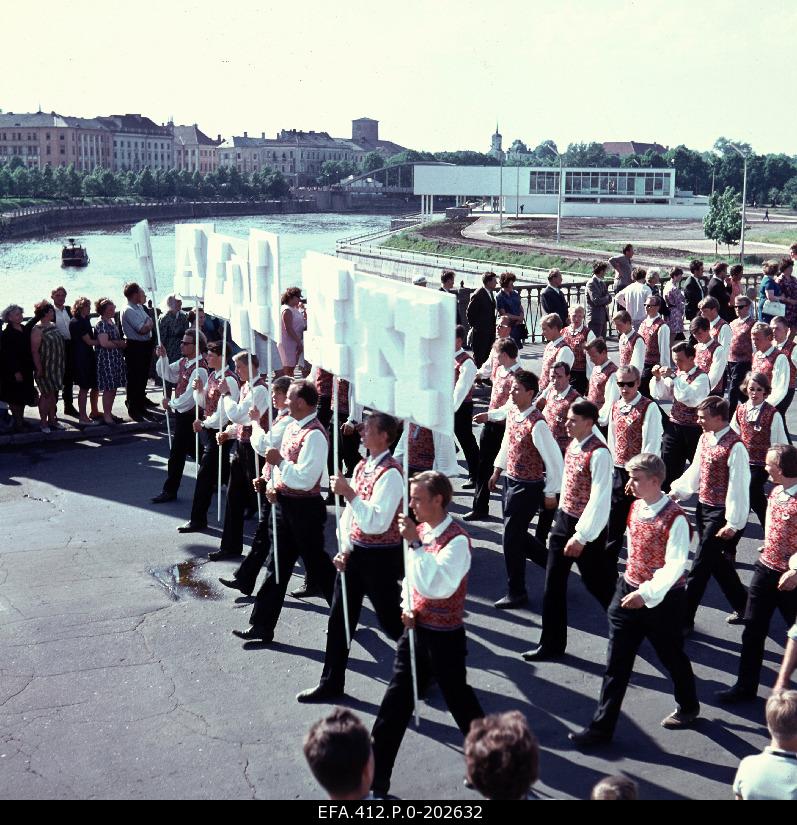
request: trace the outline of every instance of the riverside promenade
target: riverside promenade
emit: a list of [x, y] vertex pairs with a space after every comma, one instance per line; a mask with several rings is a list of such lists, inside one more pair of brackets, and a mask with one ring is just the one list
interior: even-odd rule
[[[0, 548], [0, 798], [323, 799], [304, 762], [300, 744], [307, 728], [330, 708], [296, 704], [294, 694], [318, 683], [324, 651], [327, 608], [321, 599], [301, 601], [288, 597], [272, 646], [242, 645], [229, 631], [246, 627], [249, 603], [216, 583], [234, 567], [205, 561], [220, 537], [213, 502], [208, 533], [180, 536], [175, 528], [187, 519], [193, 486], [190, 462], [177, 501], [159, 507], [148, 502], [164, 481], [167, 450], [165, 430], [89, 432], [73, 441], [43, 440], [0, 448], [0, 520], [5, 538]], [[571, 748], [566, 734], [588, 723], [598, 694], [606, 650], [606, 619], [574, 574], [570, 583], [570, 644], [563, 662], [528, 665], [518, 655], [538, 642], [543, 570], [527, 565], [530, 610], [499, 612], [491, 603], [505, 592], [505, 573], [500, 547], [500, 501], [493, 497], [490, 522], [467, 525], [475, 543], [467, 604], [469, 678], [487, 712], [521, 709], [542, 745], [540, 793], [555, 799], [584, 798], [602, 775], [625, 772], [639, 782], [642, 799], [729, 799], [737, 762], [767, 744], [762, 701], [725, 709], [714, 704], [713, 693], [733, 683], [742, 630], [724, 623], [728, 608], [712, 582], [687, 647], [695, 668], [703, 718], [696, 730], [668, 733], [658, 723], [674, 706], [670, 686], [649, 646], [643, 646], [613, 745], [584, 756]], [[408, 729], [396, 766], [392, 792], [405, 799], [477, 799], [463, 784], [462, 739], [435, 688], [421, 706], [421, 727]], [[345, 703], [371, 726], [392, 670], [393, 646], [378, 630], [368, 605], [353, 643]], [[742, 578], [748, 581], [763, 531], [752, 517], [738, 555]], [[766, 657], [763, 684], [772, 685], [786, 629], [776, 615]], [[456, 481], [455, 516], [467, 512], [471, 498]], [[527, 367], [538, 368], [541, 346], [527, 346], [522, 355]], [[331, 509], [327, 529], [328, 550], [334, 545]]]

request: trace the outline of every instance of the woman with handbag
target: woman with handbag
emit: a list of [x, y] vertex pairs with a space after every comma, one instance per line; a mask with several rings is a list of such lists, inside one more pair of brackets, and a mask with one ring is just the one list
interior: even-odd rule
[[786, 316], [786, 306], [781, 300], [782, 290], [776, 279], [779, 273], [779, 261], [769, 260], [762, 265], [763, 276], [759, 286], [759, 301], [758, 306], [760, 320], [768, 324], [774, 316]]

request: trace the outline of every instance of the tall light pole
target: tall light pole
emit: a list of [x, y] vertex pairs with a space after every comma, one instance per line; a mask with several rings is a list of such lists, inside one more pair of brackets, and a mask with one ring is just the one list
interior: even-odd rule
[[499, 154], [499, 229], [502, 229], [503, 225], [503, 156]]
[[744, 165], [743, 170], [742, 216], [742, 221], [740, 243], [740, 254], [739, 258], [740, 262], [744, 262], [745, 225], [746, 221], [746, 197], [747, 175], [747, 169], [748, 157], [746, 153], [742, 152], [740, 148], [729, 141], [728, 145], [742, 157]]
[[556, 233], [558, 245], [560, 243], [561, 233], [561, 217], [562, 195], [564, 186], [563, 167], [563, 159], [561, 154], [548, 143], [543, 144], [551, 153], [556, 155], [559, 161], [559, 183], [558, 190], [557, 213], [557, 228]]
[[519, 163], [516, 167], [516, 220], [519, 216], [519, 170], [520, 168]]

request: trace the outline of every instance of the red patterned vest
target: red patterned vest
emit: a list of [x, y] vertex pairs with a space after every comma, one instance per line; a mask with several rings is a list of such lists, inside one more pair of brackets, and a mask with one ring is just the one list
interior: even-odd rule
[[[334, 375], [326, 370], [319, 368], [315, 378], [315, 386], [320, 398], [326, 398], [331, 399], [333, 394]], [[339, 415], [349, 415], [349, 382], [345, 379], [339, 379], [338, 384], [338, 405]]]
[[627, 366], [631, 365], [634, 350], [637, 340], [639, 340], [643, 337], [637, 332], [633, 331], [628, 335], [626, 336], [625, 341], [620, 340], [619, 347], [619, 354], [620, 366]]
[[787, 339], [784, 343], [780, 345], [776, 344], [776, 348], [785, 354], [788, 360], [790, 371], [789, 389], [794, 389], [797, 385], [797, 369], [792, 360], [792, 356], [795, 345], [794, 340]]
[[566, 514], [577, 518], [582, 515], [589, 501], [592, 480], [590, 463], [593, 453], [600, 449], [607, 449], [606, 445], [595, 435], [591, 435], [582, 446], [574, 443], [566, 450], [564, 458], [564, 474], [562, 488], [561, 508]]
[[[249, 443], [251, 439], [252, 429], [252, 425], [235, 424], [236, 437], [240, 442]], [[240, 405], [246, 399], [252, 390], [248, 381], [246, 381], [241, 388], [239, 403]], [[267, 386], [267, 382], [264, 376], [260, 376], [255, 382], [254, 386]], [[261, 416], [260, 422], [262, 427], [263, 416]], [[268, 429], [267, 422], [265, 429]], [[266, 423], [267, 421], [267, 411], [266, 413]]]
[[[388, 453], [382, 457], [377, 466], [371, 472], [365, 473], [366, 460], [362, 460], [355, 469], [353, 476], [353, 486], [359, 498], [366, 502], [370, 500], [378, 480], [387, 472], [395, 468], [402, 476], [402, 466]], [[388, 529], [383, 534], [369, 534], [364, 532], [353, 518], [350, 535], [351, 541], [356, 544], [371, 547], [381, 547], [400, 544], [402, 540], [398, 526], [398, 515], [402, 508], [400, 503]]]
[[540, 391], [543, 392], [550, 382], [549, 375], [550, 369], [559, 359], [560, 350], [567, 345], [563, 337], [555, 344], [551, 342], [547, 344], [543, 353], [539, 381]]
[[[280, 452], [284, 459], [291, 463], [296, 464], [305, 441], [311, 432], [316, 431], [321, 432], [328, 443], [328, 437], [325, 429], [316, 417], [300, 427], [297, 421], [287, 426], [283, 436]], [[286, 486], [281, 478], [275, 489], [282, 495], [295, 498], [305, 498], [320, 495], [320, 474], [318, 479], [310, 490], [295, 490]]]
[[205, 414], [208, 418], [216, 412], [221, 395], [219, 389], [227, 378], [233, 378], [240, 387], [240, 382], [236, 373], [229, 369], [226, 369], [222, 378], [218, 378], [215, 371], [211, 371], [208, 378], [205, 396]]
[[771, 383], [773, 375], [775, 363], [778, 357], [783, 353], [775, 346], [769, 354], [765, 355], [760, 351], [756, 350], [753, 354], [752, 363], [752, 370], [760, 372], [767, 376]]
[[587, 398], [592, 402], [600, 409], [603, 405], [605, 401], [606, 386], [610, 378], [617, 372], [618, 366], [611, 361], [607, 361], [602, 369], [597, 368], [593, 368], [590, 378]]
[[789, 567], [789, 561], [791, 557], [797, 550], [797, 498], [788, 494], [785, 501], [780, 501], [783, 486], [779, 485], [770, 493], [766, 522], [764, 548], [760, 556], [760, 561], [769, 568], [778, 572], [785, 572]]
[[[630, 535], [628, 557], [624, 578], [630, 584], [636, 587], [652, 579], [655, 572], [664, 566], [668, 539], [673, 523], [678, 516], [686, 517], [683, 509], [675, 502], [670, 499], [660, 511], [652, 518], [643, 518], [638, 514], [645, 503], [638, 500], [633, 503], [629, 513], [628, 526]], [[685, 574], [672, 587], [683, 587], [687, 578]]]
[[507, 419], [507, 427], [506, 436], [509, 445], [508, 449], [506, 473], [512, 479], [525, 482], [538, 481], [544, 479], [545, 469], [544, 462], [532, 439], [532, 432], [537, 423], [544, 419], [537, 409], [533, 409], [525, 419], [517, 421], [515, 412], [510, 413]]
[[701, 454], [700, 483], [698, 495], [699, 501], [707, 505], [717, 507], [724, 507], [728, 490], [730, 469], [728, 463], [732, 449], [742, 439], [730, 428], [727, 433], [714, 445], [709, 445], [706, 433], [701, 436]]
[[556, 392], [551, 388], [543, 414], [548, 425], [563, 454], [564, 454], [571, 440], [566, 431], [566, 423], [567, 413], [571, 405], [580, 398], [576, 390], [571, 387], [563, 399], [558, 398]]
[[[473, 361], [472, 355], [464, 351], [457, 355], [455, 355], [455, 386], [459, 379], [462, 365], [468, 360]], [[473, 400], [473, 386], [472, 384], [463, 402], [466, 403]]]
[[642, 452], [644, 418], [653, 400], [640, 395], [640, 400], [634, 405], [630, 407], [630, 411], [626, 413], [620, 411], [626, 407], [626, 403], [622, 398], [614, 402], [611, 413], [614, 432], [614, 462], [615, 466], [624, 468], [626, 463], [632, 458]]
[[566, 343], [574, 353], [574, 362], [571, 369], [582, 372], [586, 370], [586, 356], [585, 347], [589, 333], [589, 329], [584, 324], [579, 332], [575, 332], [571, 324], [562, 332]]
[[421, 427], [411, 422], [408, 428], [407, 440], [408, 460], [409, 467], [415, 471], [433, 470], [435, 455], [433, 432], [427, 428]]
[[722, 317], [718, 317], [716, 324], [710, 326], [710, 334], [712, 338], [717, 338], [722, 328], [728, 324]]
[[[423, 596], [413, 587], [412, 604], [416, 622], [419, 626], [434, 630], [455, 630], [463, 627], [463, 620], [468, 576], [465, 575], [454, 593], [446, 599], [432, 599]], [[471, 539], [463, 528], [452, 521], [439, 537], [423, 543], [423, 551], [437, 556], [452, 539], [458, 536], [464, 536], [468, 543], [468, 552], [471, 553]], [[428, 524], [420, 524], [419, 534], [424, 535], [429, 529]]]
[[661, 363], [661, 354], [659, 345], [658, 332], [665, 324], [664, 320], [658, 316], [651, 325], [643, 322], [639, 328], [639, 332], [645, 342], [646, 349], [644, 361], [645, 365], [652, 365]]
[[728, 361], [736, 363], [752, 362], [753, 349], [750, 331], [755, 322], [753, 318], [748, 316], [748, 318], [742, 319], [738, 318], [730, 323], [731, 333], [731, 342]]
[[777, 411], [772, 405], [765, 401], [760, 406], [756, 421], [747, 421], [747, 415], [751, 408], [749, 401], [736, 407], [735, 414], [740, 433], [741, 439], [748, 451], [751, 465], [764, 466], [766, 454], [771, 445], [771, 430], [773, 421]]
[[[705, 348], [696, 348], [695, 363], [701, 370], [708, 374], [714, 359], [714, 354], [720, 345], [717, 337], [712, 337]], [[717, 385], [711, 388], [711, 394], [723, 395], [724, 381], [724, 374]]]
[[[671, 407], [670, 414], [670, 420], [674, 423], [683, 425], [698, 426], [697, 417], [697, 408], [688, 406], [678, 400], [674, 400]], [[694, 382], [698, 376], [705, 374], [697, 367], [691, 375], [685, 375], [685, 380], [690, 384]]]
[[490, 400], [488, 410], [494, 410], [503, 407], [509, 399], [514, 380], [516, 370], [507, 370], [504, 376], [499, 375], [500, 365], [495, 361], [491, 373], [492, 387]]
[[200, 368], [207, 369], [207, 364], [204, 357], [200, 357], [196, 366], [194, 360], [183, 357], [179, 362], [179, 370], [178, 379], [175, 388], [175, 398], [184, 394], [188, 387], [190, 377], [195, 368]]

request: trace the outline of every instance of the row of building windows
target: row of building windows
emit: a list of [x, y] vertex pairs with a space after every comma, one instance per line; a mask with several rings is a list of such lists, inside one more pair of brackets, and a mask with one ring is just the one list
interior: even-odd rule
[[[607, 195], [628, 196], [669, 195], [671, 188], [672, 172], [565, 172], [565, 195]], [[529, 194], [558, 194], [559, 190], [560, 175], [558, 171], [530, 172]]]

